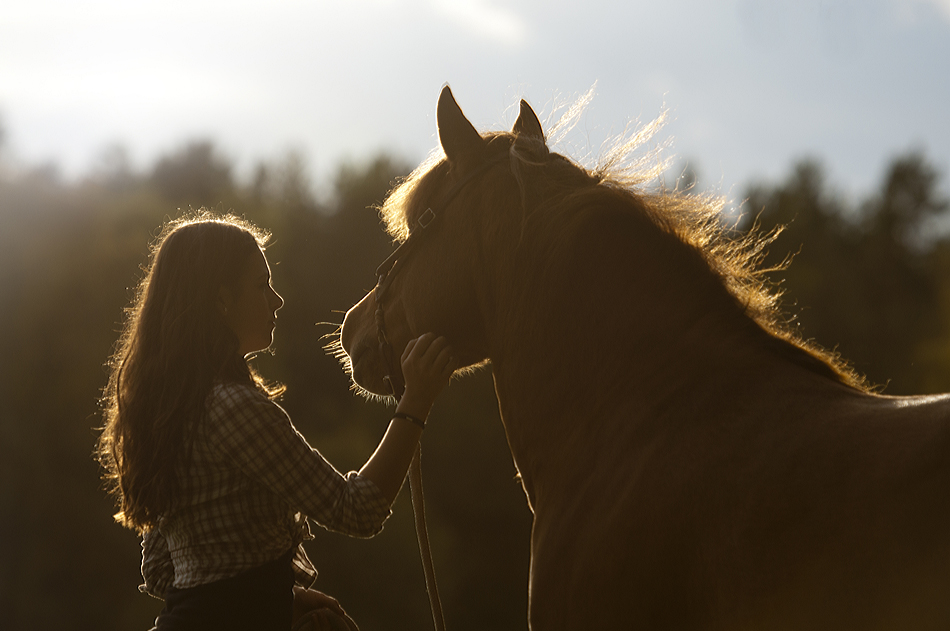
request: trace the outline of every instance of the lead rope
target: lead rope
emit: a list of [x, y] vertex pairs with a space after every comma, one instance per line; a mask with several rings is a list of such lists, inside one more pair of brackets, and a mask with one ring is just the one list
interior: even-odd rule
[[[397, 383], [392, 378], [396, 364], [391, 343], [387, 339], [382, 299], [400, 263], [404, 261], [414, 237], [418, 237], [439, 215], [430, 207], [416, 220], [421, 230], [413, 231], [407, 238], [376, 270], [377, 283], [374, 295], [376, 303], [375, 317], [380, 351], [392, 373], [383, 377], [385, 385], [398, 403], [404, 391], [404, 384]], [[421, 442], [417, 447], [410, 465], [409, 473], [410, 487], [416, 530], [424, 572], [426, 587], [429, 596], [435, 631], [445, 631], [445, 624], [436, 581], [425, 517], [421, 465]], [[486, 170], [500, 160], [496, 159], [488, 162], [458, 181], [436, 208], [441, 212], [451, 199], [472, 179]]]
[[[417, 445], [409, 469], [409, 477], [411, 500], [417, 537], [424, 573], [426, 588], [429, 598], [435, 630], [440, 631], [445, 631], [445, 624], [436, 579], [425, 515], [424, 497], [422, 477], [421, 458], [421, 436], [420, 441]], [[390, 376], [386, 375], [383, 380], [390, 392], [398, 402], [404, 389], [399, 384], [397, 393], [397, 385]], [[385, 338], [384, 327], [379, 327], [380, 338], [380, 347], [390, 346]], [[382, 311], [378, 308], [376, 316], [378, 325], [383, 324]]]
[[429, 597], [434, 625], [436, 631], [445, 631], [445, 624], [435, 574], [425, 516], [424, 497], [422, 480], [421, 459], [421, 442], [417, 447], [410, 465], [409, 474], [410, 489], [417, 537], [424, 571], [426, 587]]

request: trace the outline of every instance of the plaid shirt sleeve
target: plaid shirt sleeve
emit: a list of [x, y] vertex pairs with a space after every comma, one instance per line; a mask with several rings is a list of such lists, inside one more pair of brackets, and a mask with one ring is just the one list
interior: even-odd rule
[[142, 565], [141, 570], [145, 583], [139, 586], [139, 590], [156, 598], [163, 599], [168, 588], [175, 578], [174, 569], [167, 542], [157, 529], [153, 529], [143, 534], [142, 545]]
[[305, 514], [327, 529], [358, 537], [370, 537], [379, 532], [391, 512], [389, 503], [373, 482], [353, 471], [343, 476], [297, 432], [285, 411], [254, 388], [238, 384], [218, 384], [214, 393], [216, 404], [209, 407], [210, 420], [218, 447], [242, 471], [288, 503], [292, 508]]

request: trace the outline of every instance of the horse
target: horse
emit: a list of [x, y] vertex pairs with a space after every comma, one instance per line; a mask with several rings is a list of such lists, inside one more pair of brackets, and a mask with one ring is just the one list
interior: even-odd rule
[[761, 266], [768, 235], [737, 236], [725, 226], [713, 197], [645, 185], [619, 168], [588, 169], [549, 149], [538, 117], [524, 100], [511, 132], [476, 132], [445, 85], [436, 106], [439, 149], [389, 193], [380, 210], [390, 234], [403, 245], [380, 268], [378, 285], [346, 313], [339, 340], [354, 384], [373, 396], [397, 393], [401, 375], [391, 350], [430, 330], [448, 337], [463, 371], [489, 365], [510, 449], [532, 514], [528, 626], [535, 631], [586, 629], [757, 630], [948, 629], [950, 621], [950, 395], [893, 397], [878, 393], [841, 358], [796, 334]]

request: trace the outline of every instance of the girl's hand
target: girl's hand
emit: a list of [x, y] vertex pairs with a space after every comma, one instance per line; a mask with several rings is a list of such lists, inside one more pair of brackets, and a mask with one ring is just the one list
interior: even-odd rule
[[[447, 341], [430, 333], [409, 342], [401, 358], [401, 362], [405, 384], [405, 391], [396, 408], [397, 412], [425, 421], [433, 402], [448, 382], [457, 365]], [[374, 483], [391, 505], [395, 500], [404, 481], [411, 461], [418, 448], [422, 428], [412, 423], [394, 418], [375, 452], [360, 470], [361, 474]]]
[[446, 385], [457, 366], [452, 349], [444, 337], [438, 337], [432, 333], [428, 333], [409, 341], [401, 357], [401, 363], [405, 384], [405, 392], [397, 407], [397, 411], [403, 412], [423, 419], [427, 417], [433, 403]]
[[332, 597], [316, 590], [294, 586], [294, 620], [306, 613], [321, 608], [327, 608], [341, 616], [346, 616], [345, 612], [338, 601]]

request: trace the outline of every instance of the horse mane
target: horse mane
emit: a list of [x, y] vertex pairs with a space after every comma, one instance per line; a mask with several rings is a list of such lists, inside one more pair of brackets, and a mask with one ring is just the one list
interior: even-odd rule
[[[510, 167], [520, 192], [524, 223], [536, 212], [576, 212], [602, 195], [621, 199], [625, 207], [643, 214], [655, 228], [675, 237], [687, 250], [698, 255], [732, 298], [742, 315], [758, 325], [763, 343], [787, 359], [807, 369], [861, 391], [871, 391], [866, 379], [838, 354], [802, 337], [792, 319], [783, 309], [780, 289], [767, 275], [787, 268], [787, 262], [775, 267], [762, 266], [768, 248], [782, 232], [782, 226], [764, 233], [757, 224], [744, 232], [724, 222], [725, 199], [720, 195], [670, 189], [649, 184], [659, 181], [669, 162], [657, 159], [662, 146], [643, 154], [642, 148], [663, 125], [663, 115], [629, 138], [619, 137], [594, 168], [588, 169], [560, 154], [549, 151], [545, 140], [509, 132], [489, 132], [482, 134], [492, 151], [500, 144], [507, 146]], [[378, 210], [389, 234], [399, 243], [409, 237], [411, 225], [426, 206], [418, 201], [434, 198], [450, 167], [438, 147], [409, 175], [399, 181]], [[578, 117], [579, 109], [575, 106], [565, 117]], [[571, 125], [563, 119], [555, 128]]]

